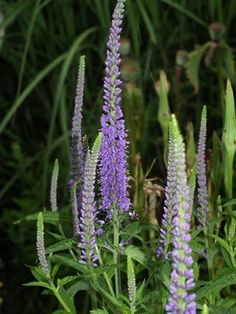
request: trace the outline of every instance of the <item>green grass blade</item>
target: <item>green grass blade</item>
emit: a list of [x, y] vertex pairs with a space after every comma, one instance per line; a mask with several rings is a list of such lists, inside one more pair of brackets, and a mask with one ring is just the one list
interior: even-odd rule
[[13, 104], [3, 119], [0, 124], [0, 134], [3, 132], [6, 126], [9, 122], [20, 106], [21, 106], [24, 101], [30, 94], [39, 83], [57, 66], [65, 59], [66, 55], [66, 53], [64, 53], [58, 57], [54, 60], [41, 71], [39, 72], [33, 80], [23, 91], [17, 99]]

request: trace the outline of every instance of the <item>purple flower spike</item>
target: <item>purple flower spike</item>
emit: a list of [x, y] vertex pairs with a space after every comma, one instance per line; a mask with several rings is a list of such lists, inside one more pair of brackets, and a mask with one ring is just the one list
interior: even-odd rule
[[84, 176], [82, 196], [82, 203], [79, 228], [80, 228], [79, 235], [80, 233], [80, 242], [78, 246], [81, 250], [80, 263], [85, 264], [89, 264], [93, 266], [97, 266], [96, 261], [98, 258], [95, 253], [96, 243], [96, 232], [95, 228], [96, 218], [96, 208], [94, 187], [96, 174], [96, 169], [101, 140], [101, 135], [99, 135], [96, 140], [93, 147], [91, 153], [88, 149], [87, 156], [84, 171]]
[[194, 281], [192, 265], [194, 260], [191, 258], [192, 251], [189, 245], [190, 237], [189, 231], [190, 231], [191, 210], [190, 205], [190, 191], [187, 182], [185, 154], [185, 149], [182, 137], [179, 130], [175, 116], [173, 114], [172, 121], [173, 138], [175, 150], [174, 152], [176, 169], [176, 204], [175, 215], [172, 221], [173, 225], [172, 236], [173, 240], [172, 263], [171, 283], [170, 288], [170, 294], [166, 308], [166, 313], [179, 314], [196, 314], [196, 310], [195, 295], [189, 292], [189, 290], [194, 288]]
[[102, 141], [100, 155], [100, 172], [101, 194], [102, 202], [101, 206], [102, 210], [106, 211], [108, 219], [111, 219], [113, 215], [112, 209], [115, 205], [119, 210], [128, 211], [130, 207], [130, 201], [127, 195], [128, 180], [127, 175], [127, 166], [126, 149], [127, 145], [126, 138], [125, 124], [120, 104], [121, 100], [121, 90], [119, 86], [121, 85], [119, 65], [121, 61], [119, 52], [121, 27], [123, 17], [124, 5], [125, 0], [118, 0], [113, 15], [109, 38], [107, 45], [106, 62], [104, 85], [104, 99], [103, 112], [101, 120]]
[[173, 227], [172, 222], [173, 217], [175, 212], [176, 202], [176, 167], [175, 163], [176, 159], [175, 152], [176, 151], [175, 144], [173, 137], [172, 125], [170, 122], [169, 131], [169, 138], [168, 153], [167, 176], [167, 181], [165, 189], [164, 214], [163, 212], [161, 229], [160, 230], [160, 236], [159, 245], [156, 252], [158, 257], [162, 255], [167, 259], [169, 255], [168, 252], [169, 252], [172, 235], [171, 232]]
[[84, 148], [82, 137], [82, 112], [83, 102], [84, 86], [85, 64], [85, 57], [81, 55], [80, 60], [79, 72], [76, 89], [76, 94], [74, 111], [72, 123], [72, 132], [71, 155], [71, 164], [70, 179], [69, 184], [72, 185], [80, 180], [83, 176], [83, 170], [85, 161]]
[[80, 60], [79, 72], [76, 89], [76, 94], [74, 111], [72, 123], [72, 128], [71, 151], [71, 165], [69, 185], [71, 189], [72, 207], [73, 216], [74, 234], [77, 236], [79, 232], [79, 214], [78, 210], [79, 206], [75, 202], [81, 203], [81, 193], [83, 186], [83, 177], [85, 158], [84, 144], [83, 144], [81, 127], [82, 121], [82, 112], [83, 102], [84, 86], [85, 64], [85, 57], [81, 55]]
[[197, 216], [200, 223], [202, 227], [206, 227], [208, 224], [208, 218], [207, 216], [209, 211], [208, 206], [208, 197], [207, 186], [206, 165], [205, 156], [206, 142], [207, 122], [207, 118], [206, 107], [204, 106], [202, 111], [200, 128], [198, 145], [197, 162], [197, 168], [198, 198], [198, 203], [200, 207], [198, 209]]

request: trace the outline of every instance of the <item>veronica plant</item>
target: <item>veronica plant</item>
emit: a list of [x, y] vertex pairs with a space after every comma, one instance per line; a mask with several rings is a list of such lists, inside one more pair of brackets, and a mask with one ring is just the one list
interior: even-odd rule
[[[188, 159], [186, 163], [185, 147], [175, 115], [169, 116], [169, 136], [167, 174], [165, 192], [164, 211], [161, 228], [157, 256], [147, 235], [151, 230], [153, 237], [152, 241], [156, 239], [156, 230], [151, 223], [130, 220], [127, 213], [131, 213], [131, 202], [127, 194], [128, 184], [126, 153], [127, 147], [125, 126], [121, 105], [121, 84], [119, 67], [120, 63], [119, 45], [125, 0], [118, 0], [113, 15], [107, 49], [104, 85], [104, 102], [101, 120], [101, 131], [91, 150], [81, 132], [84, 79], [84, 56], [80, 60], [80, 64], [72, 129], [71, 168], [69, 184], [73, 211], [72, 216], [68, 208], [58, 207], [57, 197], [58, 164], [56, 160], [52, 177], [50, 194], [51, 210], [27, 216], [26, 221], [37, 220], [37, 249], [39, 266], [30, 268], [36, 280], [26, 285], [31, 286], [39, 286], [45, 288], [44, 295], [54, 295], [58, 302], [58, 310], [52, 313], [135, 314], [197, 314], [197, 307], [205, 312], [207, 303], [207, 311], [214, 313], [222, 313], [235, 303], [235, 291], [227, 286], [235, 283], [236, 274], [235, 245], [235, 218], [232, 210], [232, 219], [227, 222], [223, 228], [224, 220], [221, 216], [227, 204], [221, 206], [218, 216], [219, 223], [216, 234], [208, 233], [206, 239], [211, 239], [210, 246], [208, 241], [204, 242], [198, 229], [193, 229], [190, 237], [190, 225], [195, 185], [195, 161], [197, 157], [198, 169], [199, 221], [207, 226], [207, 202], [205, 155], [206, 125], [206, 108], [203, 109], [197, 155], [195, 157], [195, 144], [193, 138], [193, 129], [191, 125], [191, 140], [187, 141]], [[234, 130], [234, 114], [229, 121], [229, 113], [233, 106], [232, 92], [228, 85], [227, 93], [231, 107], [227, 114], [224, 140], [233, 157], [234, 151], [231, 130]], [[46, 235], [50, 238], [50, 245], [45, 249], [44, 236], [44, 224], [48, 226]], [[224, 269], [224, 274], [215, 279], [219, 272], [217, 263], [211, 262], [217, 258]], [[219, 291], [225, 287], [227, 302], [223, 303]], [[99, 222], [105, 212], [105, 220], [102, 233]], [[208, 261], [199, 258], [206, 249]], [[228, 242], [220, 237], [224, 228]], [[99, 167], [99, 177], [96, 177], [97, 163]], [[197, 279], [201, 280], [201, 285], [194, 285]], [[228, 188], [232, 191], [232, 184], [230, 180]], [[210, 277], [206, 278], [206, 268]], [[74, 226], [74, 236], [72, 230], [72, 221]], [[185, 164], [191, 161], [187, 168]], [[52, 306], [54, 311], [55, 302]]]
[[102, 134], [100, 170], [101, 198], [102, 196], [101, 205], [102, 209], [106, 211], [108, 218], [112, 218], [114, 206], [115, 207], [127, 212], [130, 207], [130, 201], [127, 195], [128, 180], [127, 175], [127, 170], [126, 147], [127, 147], [126, 138], [125, 124], [122, 110], [120, 105], [121, 101], [121, 91], [120, 87], [121, 83], [119, 66], [121, 61], [119, 52], [121, 27], [123, 18], [124, 4], [125, 0], [118, 0], [117, 4], [114, 11], [107, 46], [105, 75], [104, 82], [104, 98], [103, 113], [101, 119], [101, 130]]
[[175, 214], [172, 221], [173, 225], [172, 236], [173, 245], [172, 258], [172, 270], [171, 277], [170, 294], [166, 310], [169, 313], [195, 314], [196, 310], [195, 295], [188, 291], [194, 287], [193, 266], [192, 251], [189, 244], [190, 238], [190, 219], [191, 221], [190, 194], [189, 187], [187, 182], [186, 167], [185, 146], [177, 124], [176, 118], [172, 114], [171, 128], [174, 150], [174, 161], [176, 168], [176, 193], [173, 198], [175, 203]]
[[[71, 165], [69, 185], [71, 189], [72, 207], [73, 214], [74, 234], [77, 235], [79, 234], [79, 214], [78, 209], [80, 209], [83, 186], [83, 179], [85, 159], [85, 149], [84, 144], [82, 138], [82, 113], [83, 101], [84, 87], [85, 65], [85, 57], [81, 56], [80, 60], [79, 71], [76, 89], [76, 94], [74, 112], [72, 121], [71, 148]], [[77, 197], [77, 201], [75, 200], [75, 196]]]
[[198, 187], [197, 191], [198, 201], [199, 207], [197, 211], [197, 216], [200, 223], [205, 230], [208, 224], [208, 197], [207, 186], [206, 163], [206, 155], [205, 157], [206, 144], [207, 118], [206, 107], [204, 106], [202, 111], [200, 128], [198, 144], [197, 159], [197, 179]]
[[164, 212], [163, 211], [162, 223], [160, 231], [160, 236], [159, 245], [157, 249], [157, 255], [159, 256], [163, 255], [166, 259], [168, 257], [168, 253], [170, 250], [170, 246], [172, 239], [172, 231], [173, 227], [172, 222], [175, 212], [176, 208], [176, 189], [177, 185], [176, 170], [176, 143], [174, 138], [173, 129], [173, 124], [171, 121], [169, 124], [169, 139], [168, 152], [167, 175], [167, 181], [165, 189]]
[[79, 248], [82, 249], [81, 254], [80, 263], [96, 266], [96, 261], [99, 257], [95, 254], [96, 240], [96, 232], [95, 228], [96, 218], [96, 208], [94, 188], [96, 175], [96, 169], [101, 139], [100, 134], [95, 141], [91, 153], [88, 149], [84, 170], [82, 198], [80, 221], [80, 239]]

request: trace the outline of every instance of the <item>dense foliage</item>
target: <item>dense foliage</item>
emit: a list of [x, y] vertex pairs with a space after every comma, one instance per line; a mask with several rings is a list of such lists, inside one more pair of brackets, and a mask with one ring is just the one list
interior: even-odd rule
[[[109, 40], [107, 34], [115, 1], [40, 1], [20, 1], [2, 1], [0, 8], [0, 79], [1, 83], [0, 104], [2, 114], [0, 124], [1, 142], [0, 153], [5, 165], [1, 165], [1, 246], [6, 253], [1, 258], [1, 272], [3, 272], [2, 307], [4, 313], [15, 313], [15, 308], [24, 313], [51, 313], [59, 306], [57, 313], [87, 313], [91, 310], [95, 313], [162, 313], [166, 310], [175, 313], [173, 307], [184, 308], [183, 313], [196, 313], [196, 308], [204, 313], [236, 312], [235, 295], [236, 274], [235, 243], [235, 184], [234, 157], [236, 146], [235, 108], [232, 87], [236, 82], [234, 56], [235, 35], [233, 26], [236, 6], [233, 0], [223, 5], [222, 1], [195, 2], [189, 7], [186, 1], [126, 1], [124, 28], [121, 40], [118, 35], [121, 21], [119, 15], [114, 17], [117, 22]], [[72, 147], [70, 148], [70, 130], [76, 73], [76, 61], [82, 52], [87, 58], [81, 57], [72, 130]], [[36, 241], [39, 266], [30, 268], [37, 281], [33, 282], [31, 275], [22, 263], [34, 265], [36, 257]], [[122, 87], [122, 105], [125, 121], [120, 106], [120, 87]], [[39, 296], [42, 290], [31, 286], [39, 286], [44, 289], [45, 296]], [[96, 138], [101, 117], [101, 134]], [[102, 80], [105, 75], [103, 104]], [[106, 73], [102, 66], [106, 54]], [[50, 175], [53, 171], [50, 194]], [[29, 288], [21, 287], [28, 281]], [[126, 174], [129, 160], [129, 178]], [[18, 305], [10, 303], [13, 297]], [[122, 85], [119, 76], [119, 66], [121, 71]], [[84, 95], [84, 72], [86, 80]], [[37, 239], [35, 225], [37, 220]]]

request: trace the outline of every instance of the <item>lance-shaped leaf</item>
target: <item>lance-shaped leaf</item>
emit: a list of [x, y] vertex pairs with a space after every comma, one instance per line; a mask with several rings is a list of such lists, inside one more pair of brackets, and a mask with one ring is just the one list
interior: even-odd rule
[[223, 147], [224, 169], [224, 181], [226, 197], [231, 199], [233, 194], [233, 165], [234, 157], [236, 149], [236, 127], [235, 108], [233, 91], [229, 79], [227, 82], [225, 98], [224, 126], [222, 140]]
[[169, 88], [167, 79], [166, 75], [164, 71], [160, 71], [160, 78], [158, 91], [159, 99], [158, 113], [157, 117], [162, 129], [164, 140], [164, 144], [167, 145], [168, 139], [168, 133], [170, 118], [170, 111], [168, 97], [168, 90]]

